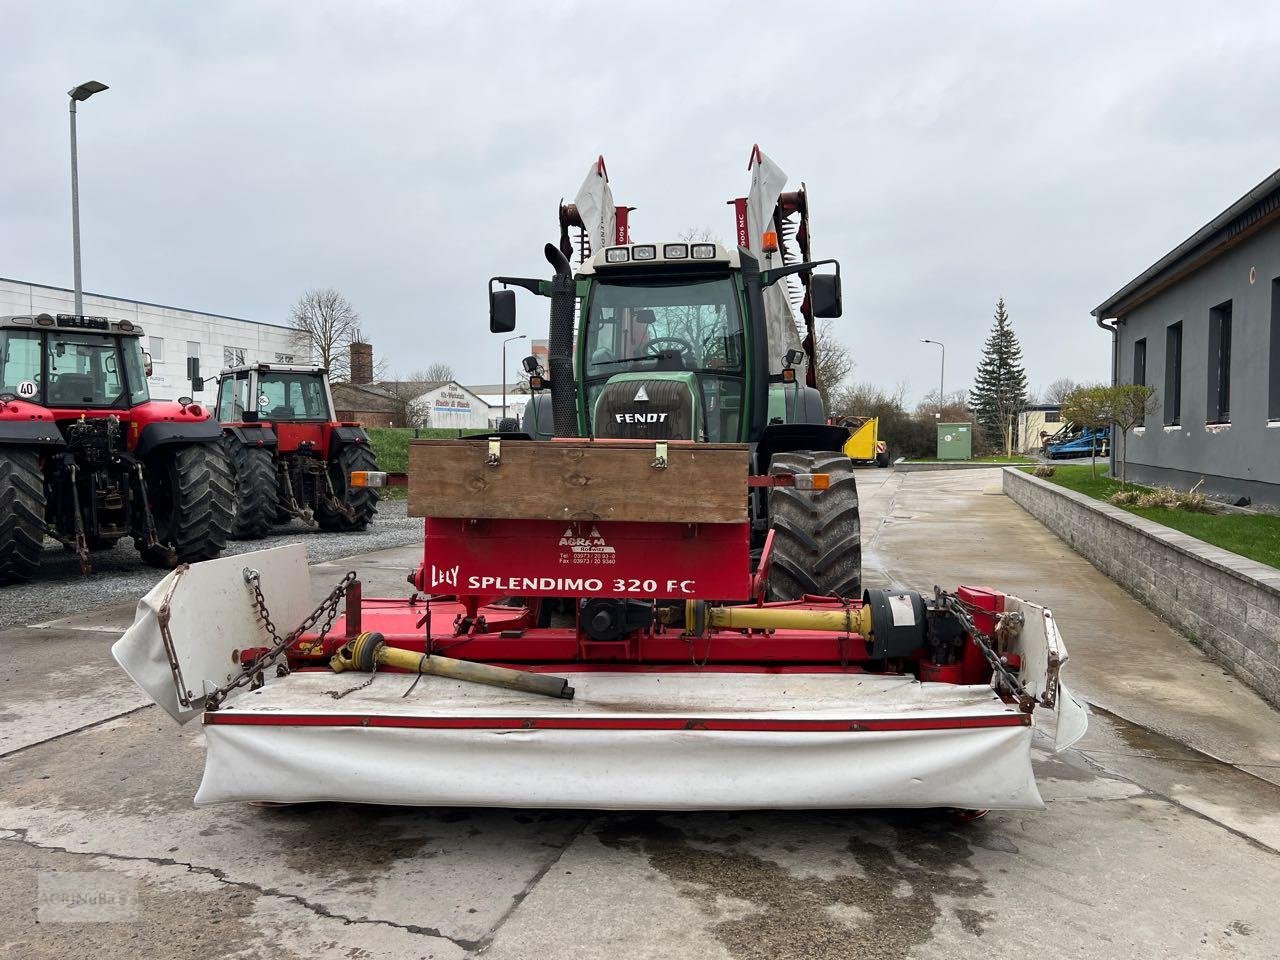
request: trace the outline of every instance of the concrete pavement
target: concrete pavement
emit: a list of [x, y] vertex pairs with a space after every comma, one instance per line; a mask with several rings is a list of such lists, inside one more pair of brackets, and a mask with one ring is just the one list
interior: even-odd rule
[[[1280, 725], [1275, 714], [998, 492], [998, 472], [904, 475], [862, 470], [867, 581], [913, 585], [986, 583], [1054, 607], [1072, 655], [1066, 678], [1088, 700], [1102, 706], [1080, 748], [1054, 758], [1039, 746], [1036, 763], [1047, 811], [1000, 815], [965, 825], [935, 812], [800, 812], [620, 815], [570, 811], [392, 809], [326, 804], [278, 810], [236, 805], [195, 810], [190, 803], [204, 758], [199, 726], [178, 729], [155, 708], [142, 706], [105, 651], [132, 605], [105, 609], [83, 619], [0, 633], [0, 871], [12, 880], [0, 905], [0, 954], [27, 958], [258, 957], [734, 958], [1120, 957], [1275, 957], [1280, 951], [1273, 892], [1280, 888]], [[316, 566], [317, 593], [354, 563], [371, 594], [407, 594], [403, 577], [420, 553], [415, 545]], [[114, 922], [75, 921], [98, 907], [118, 917]], [[66, 885], [101, 895], [66, 904]]]

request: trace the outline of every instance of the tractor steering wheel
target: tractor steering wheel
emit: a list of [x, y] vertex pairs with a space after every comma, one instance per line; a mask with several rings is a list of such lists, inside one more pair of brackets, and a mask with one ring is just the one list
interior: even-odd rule
[[684, 361], [686, 355], [692, 354], [692, 345], [687, 341], [678, 337], [669, 336], [651, 338], [645, 345], [645, 350], [648, 355], [657, 356], [664, 351], [664, 345], [674, 345]]

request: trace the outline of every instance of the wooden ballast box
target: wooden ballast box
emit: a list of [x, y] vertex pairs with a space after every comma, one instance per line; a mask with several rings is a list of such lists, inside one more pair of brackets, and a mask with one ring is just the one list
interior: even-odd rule
[[411, 440], [409, 446], [409, 515], [414, 517], [706, 523], [740, 523], [748, 521], [749, 446], [745, 445], [667, 441], [665, 469], [652, 466], [659, 451], [654, 441], [611, 441], [573, 440], [539, 441], [505, 440], [500, 445], [498, 465], [491, 465], [489, 440]]

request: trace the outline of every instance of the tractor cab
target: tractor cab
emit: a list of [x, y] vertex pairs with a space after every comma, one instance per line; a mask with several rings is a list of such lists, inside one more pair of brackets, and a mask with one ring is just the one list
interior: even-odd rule
[[114, 321], [101, 317], [41, 314], [37, 316], [15, 316], [0, 318], [0, 394], [50, 409], [78, 411], [82, 408], [125, 410], [150, 402], [147, 380], [150, 362], [141, 348], [142, 328], [128, 320]]
[[225, 369], [220, 376], [217, 400], [217, 417], [223, 423], [254, 423], [258, 422], [289, 423], [310, 422], [327, 423], [334, 420], [327, 370], [321, 367], [300, 365], [256, 364]]

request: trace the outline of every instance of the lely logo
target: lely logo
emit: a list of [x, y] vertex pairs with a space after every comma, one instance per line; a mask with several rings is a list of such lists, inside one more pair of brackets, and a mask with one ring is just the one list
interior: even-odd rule
[[443, 585], [457, 587], [458, 583], [458, 578], [459, 566], [456, 565], [450, 568], [444, 569], [437, 568], [434, 564], [431, 566], [430, 585], [433, 588]]

